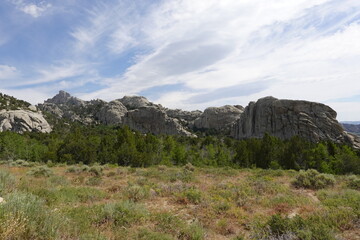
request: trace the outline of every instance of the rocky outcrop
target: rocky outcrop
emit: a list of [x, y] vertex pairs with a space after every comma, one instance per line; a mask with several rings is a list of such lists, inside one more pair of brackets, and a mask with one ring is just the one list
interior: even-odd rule
[[45, 101], [45, 103], [51, 103], [59, 106], [60, 105], [80, 106], [84, 106], [86, 102], [82, 100], [72, 96], [68, 93], [64, 91], [60, 90], [59, 93], [52, 98]]
[[149, 107], [142, 107], [138, 109], [129, 111], [126, 115], [124, 119], [124, 125], [128, 126], [132, 129], [145, 133], [162, 134], [172, 135], [195, 136], [181, 126], [177, 120], [172, 118], [168, 117], [164, 111], [159, 108], [155, 106], [151, 106]]
[[195, 128], [200, 129], [213, 129], [218, 131], [229, 130], [232, 125], [239, 119], [243, 111], [243, 107], [239, 106], [238, 106], [224, 105], [226, 106], [218, 107], [211, 107], [207, 108], [201, 116], [195, 120], [194, 124]]
[[13, 131], [18, 133], [29, 132], [37, 132], [48, 133], [52, 130], [49, 124], [44, 118], [41, 113], [39, 113], [27, 110], [12, 110], [8, 111], [0, 111], [0, 131]]
[[273, 97], [266, 97], [254, 102], [250, 102], [237, 122], [234, 126], [232, 134], [236, 139], [241, 139], [253, 137], [258, 138], [262, 137], [266, 133], [284, 139], [288, 139], [296, 135], [315, 142], [322, 140], [328, 140], [345, 143], [350, 141], [348, 134], [343, 129], [341, 125], [336, 119], [336, 112], [326, 105], [318, 103], [305, 101], [287, 100], [280, 100]]
[[165, 109], [161, 105], [155, 104], [149, 101], [144, 97], [138, 96], [126, 96], [120, 99], [112, 101], [108, 103], [104, 101], [100, 100], [84, 101], [72, 96], [64, 91], [60, 91], [56, 96], [45, 101], [44, 104], [40, 104], [39, 108], [44, 111], [48, 112], [59, 118], [65, 118], [71, 121], [76, 121], [85, 124], [96, 124], [117, 125], [122, 126], [127, 125], [132, 129], [145, 133], [162, 134], [177, 135], [192, 136], [192, 134], [174, 118], [168, 116]]
[[102, 107], [98, 113], [96, 113], [97, 118], [99, 119], [101, 123], [108, 125], [112, 125], [121, 124], [123, 123], [123, 119], [124, 117], [127, 112], [127, 108], [118, 100], [114, 100]]
[[148, 101], [149, 100], [144, 97], [140, 96], [124, 96], [124, 97], [118, 100], [119, 101], [129, 110], [139, 109], [139, 108], [152, 106], [156, 105]]

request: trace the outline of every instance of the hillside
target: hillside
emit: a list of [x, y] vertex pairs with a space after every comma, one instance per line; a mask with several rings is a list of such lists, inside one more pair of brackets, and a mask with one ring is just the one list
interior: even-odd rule
[[356, 134], [360, 136], [360, 124], [354, 124], [342, 123], [343, 126], [346, 131]]
[[31, 104], [27, 102], [2, 93], [0, 93], [0, 110], [9, 110], [26, 109], [30, 109], [28, 108], [32, 105]]

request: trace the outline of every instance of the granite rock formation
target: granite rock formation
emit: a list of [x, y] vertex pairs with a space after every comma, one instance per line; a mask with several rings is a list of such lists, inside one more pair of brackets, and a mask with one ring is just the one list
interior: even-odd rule
[[224, 105], [226, 106], [218, 107], [210, 107], [206, 109], [205, 110], [201, 116], [195, 120], [194, 124], [195, 128], [200, 129], [213, 129], [218, 131], [227, 130], [239, 119], [243, 111], [243, 107], [239, 106], [238, 106]]
[[52, 130], [49, 124], [44, 118], [41, 113], [31, 111], [27, 110], [14, 110], [6, 111], [2, 110], [4, 111], [0, 111], [0, 131], [13, 131], [18, 133], [29, 132], [37, 132], [48, 133]]
[[253, 137], [258, 138], [262, 137], [266, 133], [284, 139], [288, 139], [296, 135], [311, 141], [316, 142], [322, 140], [329, 140], [342, 143], [355, 143], [355, 139], [352, 139], [344, 130], [341, 125], [336, 119], [336, 112], [328, 106], [320, 103], [294, 100], [280, 100], [273, 97], [260, 98], [257, 102], [250, 102], [239, 119], [233, 127], [232, 135], [237, 139], [241, 139]]

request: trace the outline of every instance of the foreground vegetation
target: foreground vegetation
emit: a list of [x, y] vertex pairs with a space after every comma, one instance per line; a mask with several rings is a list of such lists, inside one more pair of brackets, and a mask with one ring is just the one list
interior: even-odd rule
[[306, 239], [357, 239], [360, 233], [360, 177], [356, 175], [346, 176], [334, 176], [330, 174], [322, 174], [314, 170], [302, 171], [222, 168], [201, 168], [188, 164], [182, 167], [169, 167], [162, 165], [146, 168], [119, 167], [115, 165], [57, 165], [50, 162], [46, 165], [19, 160], [5, 163], [0, 166], [0, 197], [4, 198], [0, 205], [0, 239], [149, 239], [153, 240], [174, 239]]

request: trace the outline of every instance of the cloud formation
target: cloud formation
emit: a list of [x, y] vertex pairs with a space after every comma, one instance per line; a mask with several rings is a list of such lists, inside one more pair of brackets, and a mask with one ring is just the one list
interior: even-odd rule
[[[56, 87], [63, 86], [69, 91], [85, 99], [100, 98], [109, 100], [122, 97], [124, 95], [145, 93], [154, 101], [169, 107], [190, 109], [203, 108], [211, 105], [236, 104], [246, 105], [250, 101], [269, 95], [280, 98], [299, 99], [324, 102], [335, 108], [342, 120], [360, 120], [359, 98], [345, 103], [333, 100], [359, 95], [360, 89], [359, 79], [360, 43], [360, 2], [351, 0], [299, 0], [295, 1], [275, 0], [223, 0], [170, 0], [148, 1], [112, 0], [99, 2], [77, 1], [78, 2], [54, 0], [51, 4], [52, 9], [62, 9], [58, 16], [72, 18], [70, 23], [65, 22], [61, 27], [67, 35], [66, 42], [52, 43], [57, 47], [64, 50], [64, 55], [58, 57], [51, 62], [37, 64], [32, 74], [24, 74], [20, 76], [30, 75], [12, 86], [37, 87], [44, 94], [52, 94], [57, 91]], [[48, 2], [31, 2], [36, 8], [29, 7], [29, 12], [39, 16], [51, 7]], [[0, 64], [13, 65], [20, 71], [18, 66], [5, 62], [0, 59]], [[25, 2], [17, 0], [19, 6]]]

